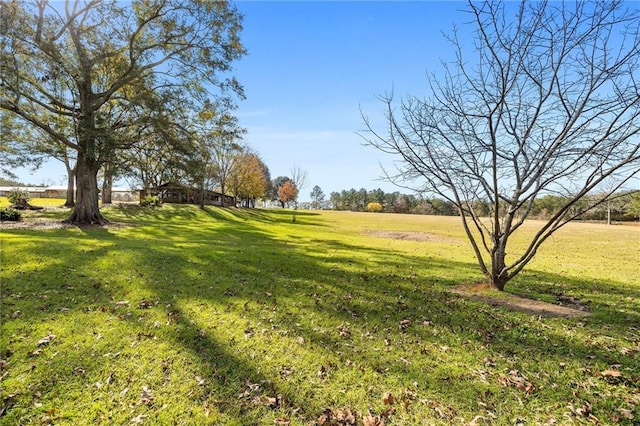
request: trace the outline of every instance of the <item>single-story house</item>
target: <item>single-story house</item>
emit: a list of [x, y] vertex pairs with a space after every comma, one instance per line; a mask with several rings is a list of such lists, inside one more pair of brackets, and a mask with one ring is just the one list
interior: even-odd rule
[[[163, 204], [164, 203], [200, 204], [201, 196], [201, 190], [197, 188], [187, 186], [177, 183], [166, 183], [155, 187], [140, 191], [140, 200], [149, 195], [158, 195]], [[204, 204], [209, 205], [222, 206], [224, 198], [224, 206], [236, 206], [236, 199], [234, 197], [210, 190], [204, 190]]]

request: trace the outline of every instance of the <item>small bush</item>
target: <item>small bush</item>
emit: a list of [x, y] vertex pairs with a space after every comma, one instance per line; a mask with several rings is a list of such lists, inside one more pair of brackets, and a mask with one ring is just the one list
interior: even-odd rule
[[22, 217], [22, 213], [20, 211], [10, 208], [0, 208], [0, 221], [20, 221]]
[[140, 204], [144, 207], [156, 207], [161, 206], [162, 202], [159, 196], [153, 195], [146, 195], [140, 202]]
[[376, 202], [372, 202], [367, 204], [367, 211], [372, 212], [381, 212], [383, 209], [382, 205], [380, 203]]
[[31, 197], [28, 191], [21, 190], [16, 188], [8, 193], [7, 198], [11, 204], [22, 208], [26, 208], [29, 204]]

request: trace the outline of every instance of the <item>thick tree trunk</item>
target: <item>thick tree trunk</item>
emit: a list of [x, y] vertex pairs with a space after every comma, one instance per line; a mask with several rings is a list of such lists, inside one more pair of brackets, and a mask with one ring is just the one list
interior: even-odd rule
[[[89, 67], [83, 67], [82, 78], [78, 83], [79, 99], [81, 113], [78, 120], [78, 145], [77, 158], [75, 167], [76, 183], [76, 203], [70, 217], [65, 222], [70, 224], [83, 225], [103, 225], [108, 222], [102, 215], [99, 209], [99, 192], [97, 180], [97, 174], [100, 166], [96, 142], [99, 132], [96, 128], [95, 113], [93, 106], [94, 98], [91, 85], [91, 75]], [[81, 62], [87, 57], [80, 57]]]
[[93, 161], [89, 160], [82, 155], [79, 155], [76, 167], [77, 200], [71, 215], [65, 222], [70, 224], [85, 225], [103, 225], [109, 222], [100, 213], [98, 202], [98, 190], [97, 179], [98, 165]]
[[66, 194], [66, 200], [64, 206], [70, 208], [75, 206], [75, 170], [67, 168], [68, 178]]

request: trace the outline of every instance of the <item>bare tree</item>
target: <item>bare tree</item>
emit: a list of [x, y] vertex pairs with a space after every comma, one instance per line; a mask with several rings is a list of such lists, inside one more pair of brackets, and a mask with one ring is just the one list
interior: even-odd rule
[[301, 190], [307, 186], [308, 178], [308, 174], [306, 170], [302, 169], [295, 164], [291, 170], [292, 179], [291, 180], [295, 189], [295, 195], [292, 201], [294, 205], [294, 211], [292, 220], [294, 224], [296, 221], [296, 212], [298, 208], [298, 196]]
[[291, 170], [291, 179], [295, 185], [298, 190], [300, 191], [306, 187], [308, 182], [308, 174], [306, 170], [302, 169], [295, 164]]
[[[560, 228], [597, 204], [606, 203], [613, 193], [637, 177], [640, 170], [640, 14], [626, 9], [623, 2], [615, 0], [595, 3], [499, 2], [469, 3], [467, 11], [475, 28], [472, 50], [467, 50], [456, 27], [448, 37], [455, 53], [455, 61], [443, 64], [443, 74], [429, 76], [430, 97], [425, 99], [409, 96], [396, 105], [392, 94], [384, 95], [386, 127], [380, 132], [364, 114], [367, 142], [382, 151], [399, 157], [397, 169], [386, 173], [387, 178], [402, 186], [434, 193], [456, 205], [480, 267], [491, 285], [500, 290], [532, 260], [543, 242]], [[509, 241], [531, 212], [535, 199], [548, 193], [566, 196], [563, 206], [535, 234], [525, 249], [517, 253], [511, 247], [507, 258]], [[481, 217], [477, 205], [490, 205], [489, 217]], [[601, 191], [607, 189], [605, 197], [587, 197]]]

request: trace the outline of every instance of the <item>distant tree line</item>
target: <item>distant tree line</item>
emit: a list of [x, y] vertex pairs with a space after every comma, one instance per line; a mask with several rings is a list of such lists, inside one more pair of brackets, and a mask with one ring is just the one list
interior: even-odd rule
[[382, 212], [393, 213], [434, 215], [456, 215], [456, 211], [452, 203], [436, 198], [428, 198], [420, 195], [410, 194], [403, 194], [397, 191], [393, 192], [385, 192], [381, 189], [367, 190], [363, 188], [358, 190], [352, 189], [339, 192], [331, 192], [328, 203], [325, 203], [324, 207], [328, 207], [334, 210], [347, 211], [366, 211], [371, 210], [368, 206], [372, 203], [379, 203], [382, 207]]
[[[633, 221], [640, 220], [640, 191], [636, 190], [630, 190], [626, 191], [620, 191], [579, 216], [579, 220], [589, 220], [606, 221], [610, 223], [613, 221]], [[532, 212], [532, 216], [537, 219], [547, 219], [553, 216], [566, 202], [566, 197], [554, 195], [547, 195], [535, 200]], [[602, 200], [607, 194], [601, 193], [588, 196], [578, 202], [572, 209], [576, 212], [584, 210], [586, 206], [595, 204]]]
[[[328, 201], [316, 202], [304, 207], [330, 209], [342, 211], [378, 211], [391, 213], [454, 216], [458, 216], [458, 211], [454, 204], [446, 200], [434, 197], [430, 198], [420, 194], [403, 194], [399, 192], [385, 192], [381, 189], [367, 190], [363, 188], [357, 190], [353, 188], [331, 193]], [[580, 215], [579, 220], [616, 221], [629, 221], [640, 220], [640, 191], [619, 191], [615, 196]], [[546, 195], [534, 201], [529, 217], [533, 219], [547, 219], [558, 213], [566, 203], [566, 197], [555, 195]], [[473, 208], [479, 216], [489, 217], [492, 213], [492, 204], [485, 201], [476, 201]], [[577, 212], [584, 210], [585, 206], [597, 203], [599, 196], [604, 198], [605, 194], [595, 194], [584, 198], [572, 208]], [[379, 204], [382, 208], [378, 208], [375, 204]]]

